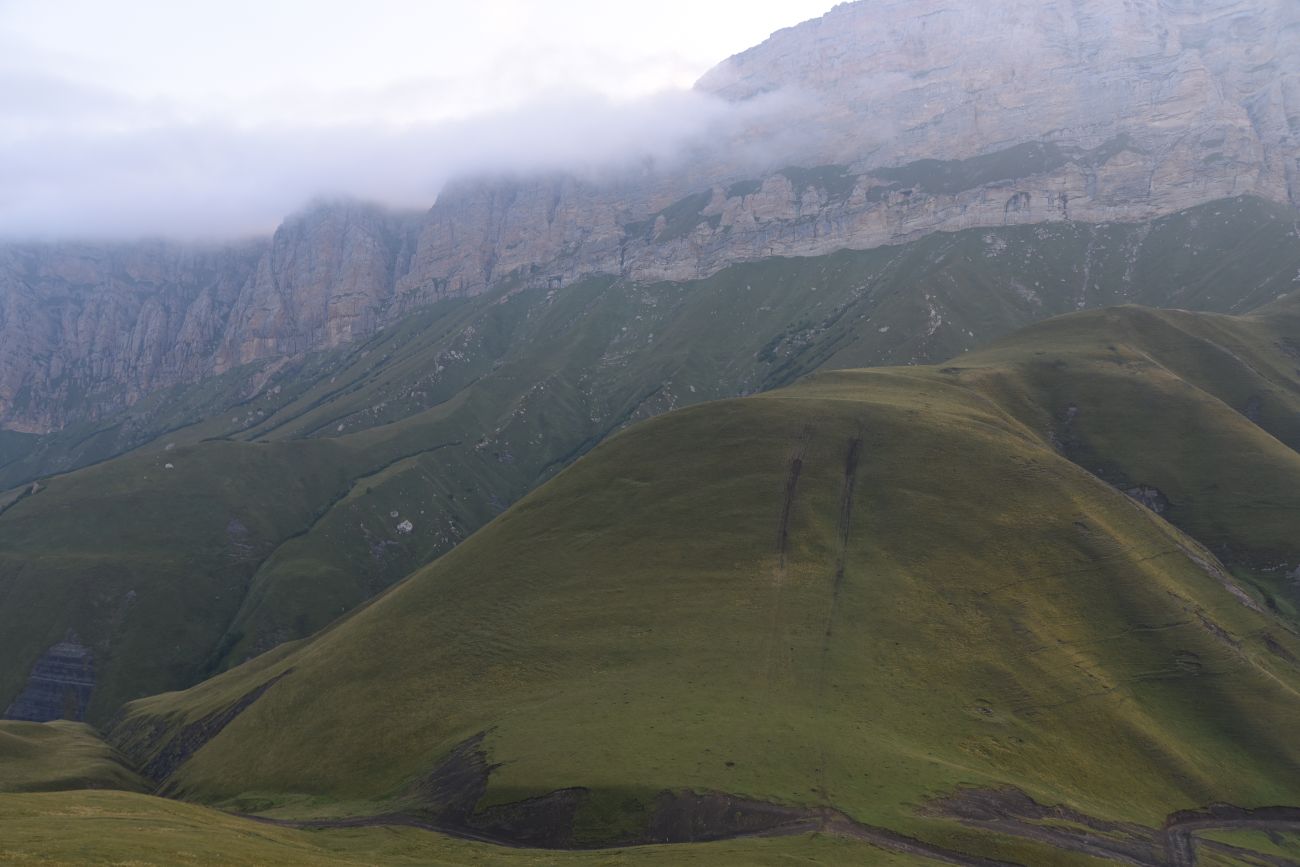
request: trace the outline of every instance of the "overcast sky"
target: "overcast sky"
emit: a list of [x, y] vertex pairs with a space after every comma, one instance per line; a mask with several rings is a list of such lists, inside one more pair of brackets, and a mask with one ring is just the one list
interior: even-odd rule
[[268, 231], [286, 214], [318, 195], [349, 195], [426, 208], [449, 175], [495, 168], [520, 170], [598, 164], [642, 150], [663, 154], [716, 119], [722, 108], [688, 90], [711, 65], [766, 38], [770, 32], [828, 12], [835, 0], [480, 0], [133, 0], [0, 0], [0, 237], [172, 235], [182, 237], [221, 237]]

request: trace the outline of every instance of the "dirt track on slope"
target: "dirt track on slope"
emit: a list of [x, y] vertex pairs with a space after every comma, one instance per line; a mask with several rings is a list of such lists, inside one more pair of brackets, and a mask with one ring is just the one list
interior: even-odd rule
[[955, 818], [968, 826], [1033, 840], [1059, 849], [1138, 867], [1195, 867], [1199, 864], [1198, 849], [1204, 848], [1264, 867], [1300, 867], [1300, 862], [1207, 840], [1197, 840], [1196, 834], [1207, 831], [1251, 831], [1300, 833], [1300, 808], [1268, 807], [1251, 810], [1221, 804], [1199, 811], [1181, 811], [1170, 815], [1161, 828], [1102, 820], [1062, 806], [1043, 806], [1015, 789], [990, 790], [968, 789], [930, 803], [924, 812], [937, 817]]
[[[1259, 831], [1267, 833], [1285, 832], [1300, 833], [1300, 808], [1288, 807], [1266, 807], [1254, 809], [1239, 808], [1228, 805], [1215, 805], [1203, 811], [1183, 811], [1172, 814], [1166, 821], [1162, 834], [1170, 867], [1194, 867], [1197, 863], [1196, 851], [1198, 846], [1208, 846], [1219, 851], [1230, 850], [1240, 851], [1233, 847], [1206, 841], [1196, 841], [1194, 834], [1206, 831]], [[1300, 867], [1300, 863], [1289, 859], [1250, 853], [1259, 863], [1287, 867]]]
[[[310, 830], [370, 827], [411, 827], [472, 841], [513, 848], [537, 848], [555, 851], [585, 851], [633, 846], [678, 844], [819, 833], [859, 840], [882, 849], [964, 867], [1023, 867], [1012, 862], [994, 860], [947, 849], [882, 828], [862, 824], [833, 809], [799, 810], [717, 794], [667, 793], [662, 795], [648, 834], [633, 838], [582, 845], [539, 845], [496, 833], [399, 814], [341, 819], [293, 821], [244, 816], [260, 823]], [[963, 820], [969, 825], [1037, 842], [1061, 850], [1139, 867], [1197, 867], [1200, 846], [1259, 867], [1300, 867], [1300, 862], [1212, 841], [1196, 841], [1194, 834], [1205, 831], [1300, 832], [1300, 808], [1265, 808], [1255, 811], [1219, 805], [1205, 812], [1174, 814], [1163, 829], [1105, 822], [1060, 808], [1039, 808], [1041, 818], [1078, 822], [1087, 828], [1036, 825], [1027, 820]], [[739, 827], [728, 817], [743, 817]]]

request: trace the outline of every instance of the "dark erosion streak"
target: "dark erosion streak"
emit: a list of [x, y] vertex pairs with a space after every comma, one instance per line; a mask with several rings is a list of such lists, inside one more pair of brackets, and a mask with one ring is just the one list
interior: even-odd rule
[[777, 552], [780, 556], [780, 567], [784, 572], [789, 540], [790, 522], [800, 477], [802, 472], [804, 457], [808, 443], [813, 435], [812, 427], [805, 427], [796, 445], [791, 458], [785, 487], [777, 540]]

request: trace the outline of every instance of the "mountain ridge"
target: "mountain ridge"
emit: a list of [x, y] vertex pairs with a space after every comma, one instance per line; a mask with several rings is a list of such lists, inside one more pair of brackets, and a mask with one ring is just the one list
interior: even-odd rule
[[[281, 363], [373, 334], [438, 299], [478, 295], [511, 281], [556, 288], [602, 273], [639, 281], [703, 279], [737, 262], [903, 243], [934, 231], [1058, 222], [1143, 222], [1210, 201], [1250, 194], [1295, 206], [1300, 105], [1300, 13], [1282, 0], [1222, 0], [1196, 4], [1094, 3], [1087, 12], [1067, 4], [1002, 0], [997, 10], [958, 11], [931, 0], [842, 4], [825, 17], [784, 30], [704, 76], [698, 89], [737, 101], [784, 89], [794, 95], [744, 118], [683, 161], [600, 181], [568, 175], [453, 182], [423, 216], [395, 215], [369, 206], [343, 205], [287, 220], [271, 240], [252, 243], [223, 274], [176, 270], [178, 252], [145, 261], [134, 277], [95, 262], [138, 247], [0, 246], [0, 427], [41, 433], [109, 415], [164, 387], [193, 382], [249, 362]], [[793, 127], [807, 132], [793, 141], [780, 135]], [[958, 105], [944, 114], [926, 106]]]

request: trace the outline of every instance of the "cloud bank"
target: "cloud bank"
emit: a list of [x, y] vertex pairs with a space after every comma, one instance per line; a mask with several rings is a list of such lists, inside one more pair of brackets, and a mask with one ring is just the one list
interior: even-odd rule
[[202, 0], [180, 5], [162, 0], [131, 0], [107, 6], [95, 0], [0, 0], [0, 239], [171, 237], [212, 240], [268, 232], [286, 215], [314, 198], [348, 196], [401, 207], [428, 208], [447, 180], [467, 174], [602, 170], [651, 158], [663, 166], [703, 142], [723, 139], [758, 108], [728, 104], [689, 89], [689, 83], [711, 62], [775, 29], [826, 10], [831, 0], [749, 0], [701, 5], [695, 0], [668, 0], [651, 8], [587, 0], [538, 5], [530, 1], [376, 0], [373, 8], [332, 0]]
[[[127, 238], [150, 234], [186, 238], [228, 237], [269, 232], [285, 214], [318, 196], [346, 196], [376, 200], [398, 207], [429, 207], [446, 181], [462, 175], [493, 172], [594, 171], [646, 158], [669, 164], [686, 149], [719, 135], [743, 120], [744, 110], [693, 91], [672, 91], [624, 103], [585, 93], [556, 94], [510, 111], [462, 120], [406, 125], [358, 122], [326, 125], [255, 125], [176, 121], [163, 110], [121, 103], [116, 97], [55, 81], [23, 82], [21, 87], [0, 80], [0, 209], [0, 236], [10, 238]], [[37, 102], [40, 114], [23, 118], [23, 109]]]

